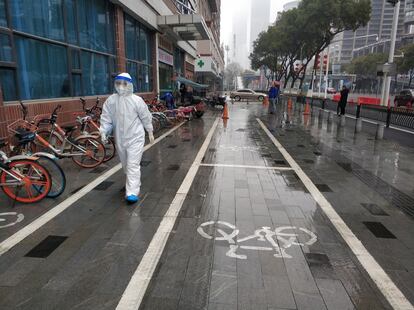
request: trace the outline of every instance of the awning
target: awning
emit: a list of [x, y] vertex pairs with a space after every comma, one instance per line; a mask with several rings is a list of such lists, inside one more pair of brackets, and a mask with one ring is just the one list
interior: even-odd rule
[[209, 85], [205, 84], [200, 84], [184, 78], [182, 77], [177, 77], [176, 80], [177, 81], [181, 83], [184, 83], [185, 85], [190, 86], [196, 89], [204, 89], [209, 88]]
[[198, 14], [182, 14], [176, 15], [157, 16], [157, 24], [161, 29], [177, 39], [178, 41], [205, 40], [209, 40], [208, 28], [202, 16]]

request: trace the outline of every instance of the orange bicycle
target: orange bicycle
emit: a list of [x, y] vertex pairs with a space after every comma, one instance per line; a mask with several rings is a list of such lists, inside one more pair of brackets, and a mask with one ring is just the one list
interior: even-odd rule
[[[0, 150], [0, 186], [5, 194], [13, 200], [23, 203], [32, 203], [40, 201], [47, 196], [52, 186], [52, 179], [47, 169], [36, 160], [39, 158], [27, 156], [17, 156], [13, 158], [8, 158], [4, 152]], [[0, 148], [5, 147], [8, 143], [4, 140], [0, 140]]]

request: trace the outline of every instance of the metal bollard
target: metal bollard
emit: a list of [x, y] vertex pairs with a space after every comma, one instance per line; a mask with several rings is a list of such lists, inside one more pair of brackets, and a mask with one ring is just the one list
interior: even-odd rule
[[384, 135], [384, 130], [385, 126], [381, 124], [377, 124], [376, 134], [375, 139], [378, 140], [382, 140]]
[[357, 118], [356, 121], [355, 128], [355, 132], [358, 133], [362, 131], [362, 120], [361, 118]]

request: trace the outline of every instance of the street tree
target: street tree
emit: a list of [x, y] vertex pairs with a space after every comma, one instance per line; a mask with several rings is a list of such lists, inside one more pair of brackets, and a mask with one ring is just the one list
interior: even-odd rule
[[[289, 79], [292, 79], [292, 86], [296, 80], [304, 78], [307, 67], [314, 57], [326, 48], [332, 41], [335, 36], [345, 30], [355, 30], [360, 27], [366, 25], [369, 20], [371, 7], [370, 0], [302, 0], [298, 8], [281, 13], [273, 26], [259, 36], [255, 42], [253, 52], [250, 56], [252, 68], [256, 69], [263, 65], [269, 68], [272, 73], [272, 78], [277, 79], [285, 78], [285, 87]], [[302, 65], [298, 67], [294, 65], [298, 62]]]
[[409, 44], [400, 49], [399, 53], [403, 53], [404, 56], [401, 58], [397, 58], [396, 63], [398, 72], [402, 74], [407, 74], [409, 78], [408, 87], [409, 88], [411, 88], [411, 85], [414, 78], [414, 44]]

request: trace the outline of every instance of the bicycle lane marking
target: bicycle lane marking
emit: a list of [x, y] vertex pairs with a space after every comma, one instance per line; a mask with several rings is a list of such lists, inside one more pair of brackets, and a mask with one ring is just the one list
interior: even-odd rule
[[206, 152], [219, 122], [219, 118], [216, 118], [192, 164], [174, 198], [168, 209], [162, 219], [160, 224], [149, 245], [136, 270], [132, 276], [117, 306], [116, 310], [138, 310], [160, 259], [170, 234], [174, 227], [177, 218], [200, 166], [203, 158]]
[[342, 237], [375, 284], [390, 304], [395, 309], [414, 309], [413, 305], [411, 304], [383, 269], [346, 224], [329, 202], [317, 188], [311, 180], [293, 158], [273, 135], [260, 119], [256, 118], [257, 121], [276, 147], [282, 154], [286, 160], [293, 169], [314, 199], [319, 205], [322, 210]]
[[[69, 197], [24, 227], [0, 243], [0, 256], [7, 252], [20, 242], [40, 228], [64, 211], [80, 199], [91, 191], [97, 186], [104, 181], [119, 171], [122, 167], [120, 163], [119, 163], [87, 185], [73, 195]], [[184, 124], [185, 122], [174, 127], [156, 139], [153, 144], [147, 144], [144, 148], [144, 152], [146, 151], [156, 144], [161, 141]]]

